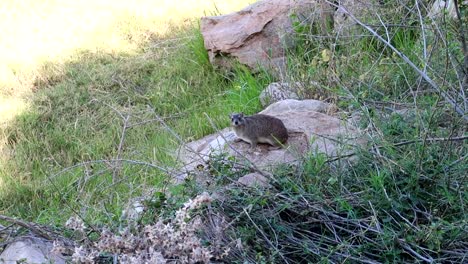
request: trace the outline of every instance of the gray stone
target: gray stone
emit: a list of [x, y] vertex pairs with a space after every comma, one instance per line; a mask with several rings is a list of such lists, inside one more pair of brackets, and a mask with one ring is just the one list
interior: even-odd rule
[[351, 146], [360, 142], [358, 130], [335, 117], [313, 111], [289, 111], [269, 114], [274, 116], [282, 120], [288, 130], [289, 138], [285, 148], [271, 150], [268, 145], [260, 144], [252, 152], [249, 148], [249, 144], [244, 142], [234, 142], [230, 145], [236, 150], [227, 149], [227, 152], [242, 162], [253, 163], [258, 169], [268, 169], [282, 163], [294, 163], [302, 158], [307, 152], [312, 151], [318, 153], [322, 153], [328, 156], [334, 156], [349, 153]]
[[[369, 21], [370, 17], [374, 16], [377, 12], [380, 5], [378, 0], [361, 1], [362, 0], [340, 0], [338, 3], [338, 7], [334, 15], [334, 31], [339, 37], [355, 37], [360, 38], [362, 34], [360, 31], [362, 27], [347, 14], [349, 13], [358, 19], [365, 23]], [[350, 38], [349, 41], [354, 41], [354, 39]]]
[[264, 176], [260, 174], [255, 172], [256, 173], [250, 173], [246, 175], [245, 175], [238, 179], [238, 182], [243, 185], [250, 187], [261, 187], [265, 188], [269, 186], [268, 181], [269, 183], [268, 179]]
[[66, 263], [66, 259], [62, 256], [51, 252], [54, 243], [39, 238], [31, 237], [19, 237], [13, 242], [9, 244], [6, 248], [0, 255], [0, 264], [14, 264], [18, 263], [39, 264], [45, 263], [64, 264]]
[[[433, 4], [428, 14], [428, 17], [433, 18], [441, 17], [445, 15], [446, 13], [450, 18], [454, 19], [457, 18], [455, 6], [455, 2], [452, 0], [445, 1], [443, 0], [436, 0]], [[465, 0], [462, 4], [467, 5], [466, 1]]]
[[[290, 87], [292, 86], [288, 83], [279, 83], [275, 82], [268, 85], [261, 93], [259, 97], [262, 106], [265, 107], [271, 104], [282, 100], [289, 99], [299, 99], [298, 95], [297, 95], [295, 87]], [[299, 84], [295, 84], [294, 86], [300, 85], [300, 82]]]
[[335, 105], [316, 100], [311, 99], [303, 100], [287, 99], [275, 103], [267, 107], [267, 108], [260, 112], [262, 114], [273, 115], [284, 112], [291, 111], [313, 111], [328, 114], [334, 113], [337, 109]]

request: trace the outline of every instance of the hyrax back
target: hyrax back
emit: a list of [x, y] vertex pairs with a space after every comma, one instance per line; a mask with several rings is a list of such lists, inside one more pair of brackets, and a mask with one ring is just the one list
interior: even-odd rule
[[282, 121], [279, 119], [268, 115], [258, 114], [250, 116], [246, 116], [242, 113], [231, 115], [231, 124], [236, 135], [241, 139], [251, 144], [251, 148], [255, 148], [258, 143], [266, 143], [278, 147], [287, 142], [288, 136], [287, 130]]

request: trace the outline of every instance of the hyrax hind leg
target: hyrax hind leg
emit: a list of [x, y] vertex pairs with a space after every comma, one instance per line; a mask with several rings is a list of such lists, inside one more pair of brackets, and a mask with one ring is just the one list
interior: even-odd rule
[[268, 147], [268, 150], [277, 150], [282, 148], [283, 146], [283, 145], [280, 141], [273, 137], [271, 138], [269, 138], [267, 143], [271, 146]]

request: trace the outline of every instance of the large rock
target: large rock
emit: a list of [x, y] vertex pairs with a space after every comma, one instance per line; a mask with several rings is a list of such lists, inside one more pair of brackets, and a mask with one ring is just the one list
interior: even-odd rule
[[[455, 19], [457, 18], [455, 4], [456, 3], [452, 0], [445, 1], [443, 0], [436, 0], [433, 4], [428, 14], [428, 17], [433, 18], [442, 17], [447, 14], [449, 18]], [[463, 5], [468, 5], [468, 1], [463, 1]]]
[[285, 49], [295, 47], [295, 31], [293, 25], [293, 17], [301, 23], [310, 23], [327, 24], [327, 19], [332, 19], [333, 9], [323, 1], [297, 0], [266, 0], [257, 2], [238, 12], [221, 16], [207, 17], [201, 18], [201, 30], [204, 40], [204, 44], [212, 64], [230, 69], [234, 59], [254, 70], [260, 70], [258, 66], [273, 69], [277, 72], [284, 73], [286, 62], [285, 55]]
[[258, 169], [267, 169], [281, 163], [293, 163], [302, 158], [304, 154], [310, 151], [317, 153], [322, 153], [328, 156], [334, 156], [348, 153], [351, 145], [356, 145], [358, 138], [357, 129], [346, 126], [344, 122], [335, 117], [325, 114], [313, 111], [301, 111], [294, 110], [282, 112], [263, 111], [259, 113], [272, 115], [282, 120], [288, 130], [289, 137], [286, 148], [280, 149], [272, 150], [266, 145], [260, 143], [254, 152], [250, 151], [248, 143], [242, 142], [231, 142], [232, 149], [228, 149], [228, 153], [239, 160], [253, 163]]
[[263, 107], [265, 107], [271, 104], [282, 100], [289, 99], [299, 99], [297, 92], [302, 85], [298, 82], [293, 84], [285, 83], [275, 82], [268, 85], [261, 93], [259, 97], [260, 102]]
[[313, 111], [327, 114], [331, 114], [337, 110], [336, 105], [327, 103], [317, 100], [309, 99], [303, 100], [287, 99], [281, 101], [277, 103], [272, 104], [262, 111], [261, 113], [269, 115], [275, 115], [279, 113], [290, 111]]
[[252, 173], [250, 173], [243, 176], [239, 178], [237, 182], [245, 186], [250, 187], [257, 187], [264, 188], [269, 187], [269, 179], [264, 176], [256, 172]]
[[316, 82], [311, 82], [307, 84], [299, 82], [290, 83], [284, 82], [273, 82], [268, 85], [261, 93], [259, 96], [260, 104], [264, 107], [277, 102], [288, 99], [293, 99], [297, 100], [304, 96], [307, 90], [313, 87], [315, 88], [319, 88], [320, 84]]
[[39, 238], [31, 237], [18, 237], [15, 241], [8, 245], [4, 251], [0, 255], [0, 264], [14, 264], [18, 263], [39, 264], [45, 263], [64, 264], [66, 263], [66, 259], [62, 256], [56, 253], [51, 253], [53, 245], [51, 242]]
[[[316, 100], [299, 101], [290, 99], [275, 103], [260, 113], [274, 116], [282, 120], [288, 130], [289, 138], [285, 148], [277, 149], [271, 149], [268, 145], [260, 144], [252, 151], [248, 143], [235, 141], [236, 137], [235, 133], [229, 128], [224, 129], [215, 134], [209, 135], [199, 140], [188, 143], [180, 151], [180, 160], [184, 163], [184, 171], [196, 171], [199, 166], [204, 166], [212, 156], [224, 153], [236, 158], [240, 164], [248, 164], [263, 170], [281, 163], [292, 163], [301, 159], [304, 154], [310, 151], [317, 153], [323, 153], [329, 156], [349, 153], [351, 146], [362, 143], [357, 129], [335, 117], [325, 114], [330, 108], [323, 105], [318, 104]], [[187, 174], [181, 174], [179, 180], [183, 179]]]

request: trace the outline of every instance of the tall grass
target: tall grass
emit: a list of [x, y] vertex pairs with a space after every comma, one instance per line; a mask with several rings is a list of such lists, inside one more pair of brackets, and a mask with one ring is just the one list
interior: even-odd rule
[[[41, 32], [27, 32], [20, 36], [14, 35], [8, 40], [23, 43], [22, 37], [38, 38], [38, 43], [51, 49], [32, 49], [29, 57], [34, 63], [33, 75], [26, 74], [30, 65], [19, 58], [4, 61], [9, 69], [15, 69], [17, 75], [28, 80], [20, 85], [27, 90], [33, 87], [35, 92], [29, 95], [29, 108], [1, 127], [2, 156], [0, 160], [0, 207], [5, 213], [49, 223], [65, 221], [71, 211], [83, 210], [83, 216], [97, 222], [117, 219], [128, 200], [149, 189], [163, 187], [168, 180], [164, 169], [175, 165], [174, 151], [180, 140], [193, 140], [213, 131], [206, 114], [220, 127], [228, 125], [228, 114], [245, 102], [250, 101], [242, 110], [253, 112], [258, 110], [259, 104], [253, 100], [267, 79], [254, 79], [246, 69], [237, 77], [228, 79], [216, 73], [208, 64], [199, 30], [190, 20], [207, 12], [223, 12], [241, 7], [244, 3], [191, 2], [178, 8], [166, 2], [146, 1], [131, 4], [124, 1], [45, 2], [41, 3], [32, 1], [30, 6], [22, 6], [9, 2], [6, 9], [17, 15], [1, 22], [12, 27], [22, 21], [29, 21], [45, 26]], [[29, 19], [22, 11], [35, 6], [51, 16], [46, 18], [34, 13]], [[70, 33], [62, 35], [61, 27], [76, 28], [75, 38], [84, 38], [70, 43]], [[6, 99], [17, 97], [3, 88]], [[63, 48], [48, 47], [51, 42]], [[178, 136], [174, 136], [167, 128], [177, 132]], [[115, 159], [128, 161], [108, 162]], [[163, 170], [158, 170], [153, 166], [160, 166]], [[145, 167], [142, 163], [155, 165]], [[69, 13], [58, 13], [69, 9]], [[47, 62], [42, 59], [46, 54]]]

